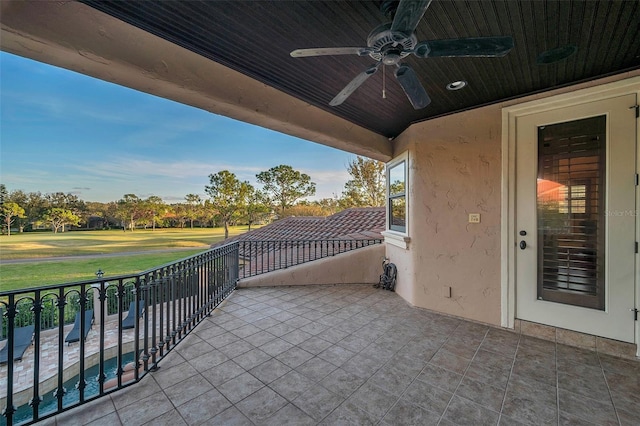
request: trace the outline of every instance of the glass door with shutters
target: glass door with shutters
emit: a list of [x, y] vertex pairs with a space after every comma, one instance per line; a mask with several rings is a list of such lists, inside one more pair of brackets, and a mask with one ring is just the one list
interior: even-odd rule
[[636, 204], [636, 124], [635, 111], [628, 108], [636, 103], [635, 94], [631, 94], [527, 114], [517, 118], [515, 133], [516, 144], [514, 229], [517, 240], [515, 251], [515, 318], [628, 342], [635, 342], [635, 322], [631, 311], [635, 306], [635, 248], [637, 217], [634, 213]]
[[605, 228], [606, 116], [601, 116], [538, 127], [537, 219], [538, 223], [538, 299], [603, 310], [605, 305]]

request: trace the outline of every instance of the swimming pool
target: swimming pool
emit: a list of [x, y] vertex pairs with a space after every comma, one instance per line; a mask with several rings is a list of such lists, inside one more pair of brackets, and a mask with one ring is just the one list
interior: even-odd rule
[[[85, 399], [89, 399], [99, 393], [99, 385], [98, 381], [99, 369], [99, 363], [85, 370], [85, 380], [87, 384], [85, 388]], [[75, 388], [80, 376], [76, 376], [66, 381], [63, 385], [67, 392], [63, 398], [63, 406], [67, 407], [79, 401], [79, 390]], [[46, 393], [43, 397], [43, 400], [39, 407], [40, 417], [57, 410], [57, 399], [54, 395], [55, 390]], [[17, 408], [17, 410], [14, 414], [14, 424], [18, 425], [32, 420], [33, 416], [33, 408], [26, 404]], [[116, 377], [117, 369], [117, 358], [112, 358], [104, 361], [104, 368], [107, 381], [108, 380]], [[134, 352], [123, 354], [121, 365], [123, 367], [134, 360]], [[6, 418], [0, 415], [0, 425], [6, 425]]]

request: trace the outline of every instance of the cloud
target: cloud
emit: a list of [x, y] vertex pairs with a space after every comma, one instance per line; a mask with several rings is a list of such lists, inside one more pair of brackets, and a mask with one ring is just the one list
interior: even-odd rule
[[205, 177], [220, 170], [228, 170], [238, 175], [242, 173], [257, 173], [261, 171], [260, 167], [252, 166], [236, 165], [228, 163], [211, 163], [199, 161], [167, 161], [130, 158], [112, 158], [103, 161], [80, 164], [70, 166], [81, 172], [108, 178], [135, 178], [156, 177], [182, 179], [194, 177]]
[[343, 169], [337, 170], [303, 170], [307, 174], [312, 178], [310, 179], [318, 184], [326, 184], [336, 182], [345, 182], [349, 180], [350, 176], [347, 171]]
[[[186, 194], [197, 193], [204, 197], [209, 175], [222, 170], [230, 170], [241, 180], [259, 186], [255, 174], [280, 164], [287, 164], [310, 175], [317, 186], [317, 198], [328, 197], [341, 192], [348, 177], [344, 168], [348, 153], [195, 108], [8, 54], [0, 52], [3, 63], [3, 89], [0, 93], [3, 109], [2, 182], [12, 190], [80, 193], [89, 201], [114, 201], [126, 193], [157, 195], [166, 200], [183, 201]], [[35, 151], [46, 155], [33, 156]]]

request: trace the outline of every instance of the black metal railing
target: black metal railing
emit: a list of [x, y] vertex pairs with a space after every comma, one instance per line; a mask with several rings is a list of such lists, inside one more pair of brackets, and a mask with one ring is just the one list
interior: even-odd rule
[[[238, 280], [238, 243], [233, 243], [137, 274], [100, 278], [93, 280], [8, 292], [0, 292], [0, 305], [2, 322], [1, 333], [6, 339], [1, 350], [7, 362], [0, 366], [0, 424], [30, 424], [137, 382], [148, 372], [156, 368], [161, 359], [221, 302], [235, 287]], [[27, 384], [15, 374], [21, 362], [29, 372]], [[79, 332], [76, 342], [68, 342], [72, 325], [77, 318]]]
[[271, 240], [239, 241], [240, 278], [246, 278], [265, 273], [332, 256], [376, 244], [381, 244], [383, 239], [336, 239], [314, 240]]
[[[380, 239], [330, 240], [244, 241], [230, 243], [184, 259], [136, 274], [106, 277], [99, 271], [98, 278], [93, 280], [0, 293], [0, 342], [1, 351], [5, 352], [7, 362], [0, 365], [0, 424], [31, 424], [137, 382], [149, 372], [155, 370], [164, 356], [235, 289], [238, 280], [380, 243]], [[25, 376], [17, 380], [16, 372], [20, 362], [30, 364], [22, 369], [30, 371], [25, 384]], [[68, 342], [72, 325], [79, 330], [76, 341]], [[27, 341], [22, 343], [26, 329]]]

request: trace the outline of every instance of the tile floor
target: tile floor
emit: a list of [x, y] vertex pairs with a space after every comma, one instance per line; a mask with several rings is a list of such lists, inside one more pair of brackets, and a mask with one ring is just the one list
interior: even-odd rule
[[46, 424], [165, 425], [359, 425], [375, 424], [384, 425], [518, 425], [523, 424], [640, 425], [640, 363], [554, 343], [413, 308], [395, 294], [365, 286], [241, 288], [169, 354], [156, 372], [148, 374], [140, 383], [42, 423]]

